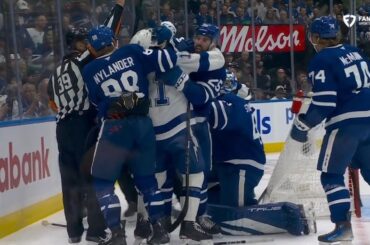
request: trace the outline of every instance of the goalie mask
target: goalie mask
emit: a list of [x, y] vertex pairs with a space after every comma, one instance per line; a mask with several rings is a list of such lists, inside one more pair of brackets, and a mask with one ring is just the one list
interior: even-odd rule
[[221, 88], [221, 94], [225, 94], [236, 91], [238, 88], [238, 81], [236, 76], [233, 72], [228, 69], [226, 71], [226, 78]]

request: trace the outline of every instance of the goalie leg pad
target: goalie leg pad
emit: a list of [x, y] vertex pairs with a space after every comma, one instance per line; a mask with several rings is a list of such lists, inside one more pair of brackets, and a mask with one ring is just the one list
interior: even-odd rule
[[307, 228], [305, 218], [299, 206], [295, 204], [286, 202], [276, 203], [250, 206], [248, 207], [234, 207], [210, 204], [208, 206], [208, 213], [216, 223], [220, 225], [224, 234], [231, 235], [253, 235], [272, 234], [288, 232], [295, 235], [299, 235], [304, 234]]
[[321, 183], [323, 187], [326, 194], [329, 206], [331, 221], [335, 223], [347, 221], [347, 215], [350, 209], [350, 205], [351, 201], [349, 192], [344, 182], [344, 176], [339, 174], [332, 174], [323, 172], [321, 175]]

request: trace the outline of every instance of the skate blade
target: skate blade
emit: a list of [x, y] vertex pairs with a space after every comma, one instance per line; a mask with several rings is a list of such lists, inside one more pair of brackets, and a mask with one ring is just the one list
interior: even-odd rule
[[196, 241], [186, 238], [180, 238], [182, 243], [180, 244], [185, 245], [212, 245], [214, 244], [212, 240], [208, 240]]
[[352, 245], [352, 241], [344, 241], [328, 242], [321, 242], [320, 240], [319, 244], [322, 245]]

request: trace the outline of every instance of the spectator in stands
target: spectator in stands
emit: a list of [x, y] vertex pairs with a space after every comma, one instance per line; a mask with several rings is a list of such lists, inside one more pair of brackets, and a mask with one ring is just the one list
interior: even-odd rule
[[263, 92], [267, 92], [271, 91], [271, 78], [266, 72], [264, 68], [264, 65], [262, 61], [259, 61], [257, 64], [256, 68], [256, 72], [257, 88], [261, 89]]
[[289, 96], [290, 97], [293, 91], [292, 90], [291, 82], [290, 81], [287, 75], [285, 70], [282, 68], [280, 68], [276, 70], [276, 72], [275, 76], [273, 80], [273, 89], [275, 90], [278, 86], [282, 86], [286, 92]]
[[306, 94], [311, 91], [312, 91], [312, 87], [310, 82], [308, 82], [308, 80], [307, 75], [305, 71], [297, 71], [296, 76], [296, 81], [297, 89], [300, 90], [301, 90]]
[[226, 65], [230, 63], [234, 62], [234, 53], [230, 52], [226, 52], [225, 54], [224, 52], [225, 63]]
[[253, 90], [252, 93], [253, 99], [251, 99], [256, 101], [260, 100], [265, 100], [269, 98], [267, 97], [266, 96], [266, 95], [262, 89], [258, 88], [257, 88]]
[[83, 27], [84, 28], [88, 28], [92, 27], [93, 22], [91, 18], [91, 12], [92, 8], [87, 0], [72, 0], [69, 5], [67, 4], [64, 6], [66, 7], [65, 11], [70, 14], [70, 20], [73, 27], [79, 28]]
[[7, 120], [12, 120], [19, 119], [20, 117], [18, 102], [17, 97], [18, 99], [18, 85], [15, 83], [11, 83], [7, 85], [5, 96], [6, 94], [6, 103], [3, 103], [0, 109], [0, 121]]
[[175, 23], [174, 20], [174, 11], [171, 7], [169, 2], [167, 2], [162, 6], [161, 11], [160, 20], [163, 21], [169, 21], [173, 23]]
[[235, 60], [235, 63], [236, 61], [241, 69], [242, 69], [246, 66], [251, 66], [252, 62], [250, 59], [249, 51], [243, 51], [242, 53], [241, 51], [240, 57]]
[[265, 18], [263, 20], [263, 24], [278, 24], [279, 21], [277, 15], [275, 14], [273, 9], [268, 9], [266, 12]]
[[220, 21], [221, 25], [232, 24], [234, 23], [234, 19], [235, 15], [229, 11], [229, 7], [228, 6], [224, 4], [222, 7], [221, 13], [220, 16]]
[[274, 95], [270, 100], [279, 100], [286, 99], [286, 92], [283, 86], [279, 85], [275, 88]]
[[24, 83], [22, 89], [22, 99], [23, 113], [22, 117], [25, 118], [31, 118], [38, 117], [40, 108], [39, 107], [39, 96], [37, 93], [35, 84], [29, 83]]
[[39, 116], [45, 116], [54, 115], [55, 113], [50, 109], [49, 104], [49, 97], [47, 91], [49, 78], [47, 77], [45, 78], [43, 78], [38, 85], [37, 90], [37, 91], [39, 98], [39, 110], [38, 112]]
[[[264, 3], [265, 8], [264, 13], [265, 13], [264, 17], [268, 16], [267, 15], [269, 11], [270, 13], [271, 14], [273, 15], [270, 17], [269, 18], [277, 20], [280, 18], [279, 14], [279, 10], [273, 6], [274, 2], [274, 0], [265, 0], [265, 5]], [[263, 19], [264, 20], [266, 18], [263, 18]]]
[[312, 15], [310, 17], [311, 22], [312, 21], [317, 18], [320, 17], [321, 13], [320, 15], [320, 9], [318, 8], [313, 8]]
[[216, 0], [212, 0], [209, 5], [209, 11], [213, 10], [213, 11], [217, 12], [217, 4]]
[[358, 11], [359, 14], [365, 16], [370, 16], [370, 0], [362, 0], [362, 4], [359, 6]]
[[26, 28], [24, 33], [22, 36], [23, 38], [22, 43], [23, 48], [25, 48], [29, 49], [32, 54], [32, 55], [36, 55], [41, 56], [42, 54], [42, 48], [44, 44], [44, 37], [48, 21], [47, 20], [46, 16], [43, 14], [38, 14], [35, 19], [33, 27]]
[[280, 24], [289, 24], [289, 20], [287, 11], [283, 10], [280, 10], [280, 18], [278, 22]]
[[196, 24], [196, 26], [200, 26], [204, 23], [212, 23], [212, 17], [209, 15], [208, 10], [208, 6], [205, 4], [201, 4], [200, 7], [199, 13], [195, 16]]
[[17, 69], [16, 68], [16, 64], [18, 64], [19, 70], [19, 75], [21, 78], [25, 76], [27, 73], [28, 66], [27, 65], [26, 61], [18, 54], [10, 54], [9, 57], [9, 62], [7, 63], [9, 66], [8, 73], [9, 71], [8, 77], [16, 77], [16, 73]]
[[308, 26], [309, 26], [310, 22], [311, 22], [309, 17], [307, 13], [307, 11], [305, 7], [300, 7], [299, 12], [299, 14], [296, 21], [298, 25], [299, 24], [302, 24]]
[[241, 7], [237, 7], [236, 10], [236, 15], [234, 19], [234, 24], [236, 25], [240, 24], [241, 25], [247, 25], [251, 23], [251, 18], [247, 15], [246, 14], [245, 9]]
[[17, 24], [17, 25], [22, 26], [31, 22], [32, 18], [31, 17], [31, 11], [29, 3], [24, 0], [19, 0], [16, 2], [15, 9], [15, 20]]

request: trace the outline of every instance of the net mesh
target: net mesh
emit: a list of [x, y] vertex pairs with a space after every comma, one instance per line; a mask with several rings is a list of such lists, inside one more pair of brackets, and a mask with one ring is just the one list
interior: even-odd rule
[[304, 205], [308, 209], [314, 208], [313, 209], [317, 217], [329, 216], [329, 211], [326, 197], [320, 182], [320, 171], [316, 170], [320, 149], [320, 147], [325, 130], [323, 124], [322, 124], [311, 130], [308, 136], [308, 141], [305, 143], [301, 143], [294, 140], [288, 135], [284, 148], [280, 155], [267, 187], [260, 200], [260, 203], [266, 203], [286, 201]]

